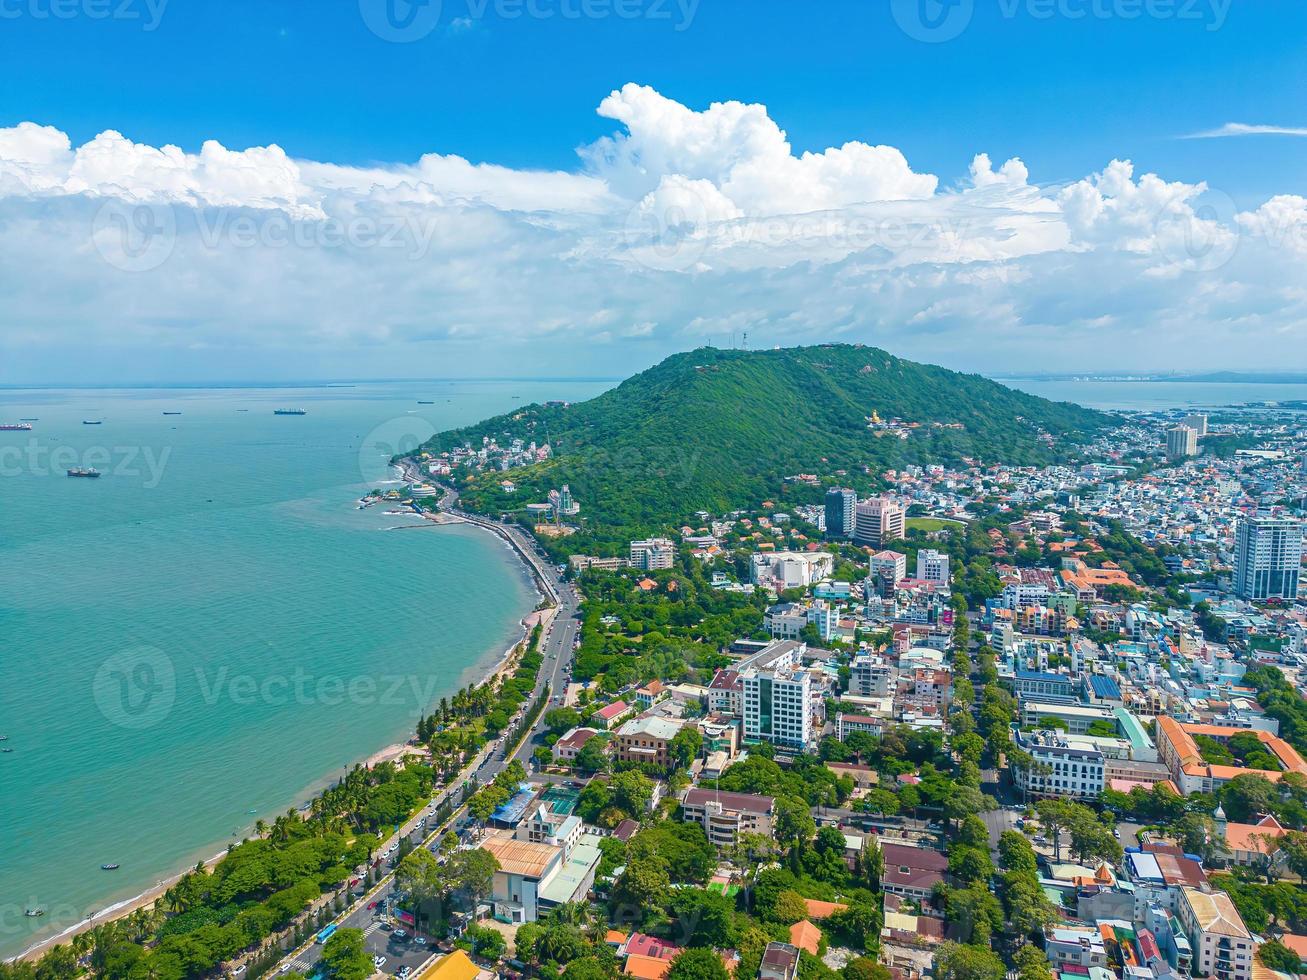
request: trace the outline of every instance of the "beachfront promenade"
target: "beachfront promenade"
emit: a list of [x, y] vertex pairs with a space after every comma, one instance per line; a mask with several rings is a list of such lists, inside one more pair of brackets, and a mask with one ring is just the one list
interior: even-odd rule
[[[457, 495], [449, 490], [440, 503], [445, 512], [461, 521], [482, 527], [506, 539], [533, 571], [540, 587], [554, 605], [541, 616], [543, 662], [533, 695], [533, 701], [543, 695], [547, 684], [551, 697], [565, 693], [580, 623], [576, 618], [580, 596], [551, 563], [537, 552], [535, 543], [523, 529], [457, 510]], [[435, 952], [430, 947], [418, 946], [409, 938], [396, 941], [392, 931], [381, 929], [387, 903], [394, 889], [393, 869], [335, 920], [341, 927], [362, 929], [369, 954], [387, 956], [386, 974], [405, 964], [416, 970]], [[492, 743], [483, 748], [467, 767], [432, 799], [433, 809], [460, 794], [467, 779], [475, 778], [480, 785], [491, 781], [515, 758], [525, 765], [545, 727], [543, 710], [530, 730], [516, 746]], [[434, 847], [448, 829], [461, 827], [467, 818], [465, 806], [459, 806], [442, 825], [422, 828], [420, 846]], [[312, 974], [323, 947], [311, 941], [283, 959], [295, 969]], [[379, 848], [383, 851], [394, 841], [418, 832], [419, 813]]]

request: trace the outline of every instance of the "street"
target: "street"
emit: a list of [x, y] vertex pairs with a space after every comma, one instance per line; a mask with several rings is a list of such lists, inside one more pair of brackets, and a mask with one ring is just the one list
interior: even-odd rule
[[[543, 617], [542, 651], [544, 658], [531, 703], [543, 695], [547, 684], [552, 698], [563, 695], [568, 683], [580, 623], [576, 616], [580, 601], [579, 593], [537, 549], [534, 539], [519, 528], [453, 509], [458, 496], [450, 490], [440, 502], [454, 516], [509, 538], [533, 568], [544, 591], [556, 606]], [[362, 929], [369, 954], [387, 958], [380, 972], [391, 975], [407, 965], [415, 972], [434, 952], [430, 944], [419, 941], [408, 927], [391, 925], [387, 909], [394, 887], [393, 868], [372, 890], [354, 902], [336, 922], [340, 927]], [[425, 814], [432, 812], [450, 795], [460, 793], [468, 775], [482, 785], [491, 781], [515, 758], [526, 766], [545, 727], [546, 705], [511, 757], [506, 755], [505, 736], [490, 746], [473, 764], [432, 799], [432, 807], [412, 820], [378, 849], [383, 851], [405, 835], [419, 834], [414, 846], [433, 847], [448, 828], [460, 826], [467, 812], [460, 805], [439, 828], [424, 825]], [[312, 941], [284, 960], [280, 968], [313, 974], [323, 946]]]

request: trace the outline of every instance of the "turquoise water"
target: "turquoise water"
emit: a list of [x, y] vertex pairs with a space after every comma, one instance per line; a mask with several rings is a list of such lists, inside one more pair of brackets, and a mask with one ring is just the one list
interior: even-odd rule
[[[32, 433], [0, 432], [0, 732], [13, 752], [0, 755], [0, 954], [7, 955], [148, 887], [294, 805], [349, 765], [409, 735], [418, 712], [479, 675], [515, 638], [538, 597], [520, 564], [498, 538], [470, 528], [423, 526], [414, 518], [355, 508], [354, 499], [388, 474], [386, 458], [438, 429], [474, 421], [539, 398], [587, 398], [607, 386], [601, 382], [426, 382], [295, 389], [0, 390], [0, 422], [37, 417]], [[99, 480], [69, 479], [66, 468], [91, 465], [105, 473]], [[305, 408], [305, 417], [276, 417], [277, 407]], [[48, 909], [39, 921], [21, 916], [33, 904]]]

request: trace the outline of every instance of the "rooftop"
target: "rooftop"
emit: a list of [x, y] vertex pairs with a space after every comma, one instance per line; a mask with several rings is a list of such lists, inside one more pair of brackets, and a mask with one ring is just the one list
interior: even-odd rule
[[1206, 893], [1191, 887], [1184, 887], [1182, 891], [1182, 895], [1192, 911], [1195, 919], [1203, 931], [1219, 935], [1247, 939], [1251, 936], [1228, 895], [1223, 892]]
[[550, 865], [561, 853], [561, 849], [552, 845], [517, 840], [507, 834], [491, 834], [481, 842], [480, 847], [493, 855], [498, 861], [503, 872], [533, 878], [541, 878]]

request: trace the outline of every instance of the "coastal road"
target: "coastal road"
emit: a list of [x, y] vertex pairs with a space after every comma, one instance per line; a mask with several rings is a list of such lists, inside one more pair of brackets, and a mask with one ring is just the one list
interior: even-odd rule
[[[547, 684], [552, 698], [511, 756], [504, 738], [492, 744], [465, 774], [484, 784], [494, 779], [514, 758], [527, 765], [545, 730], [544, 716], [555, 698], [561, 698], [570, 679], [575, 646], [579, 631], [579, 593], [539, 549], [533, 537], [520, 528], [456, 510], [457, 496], [450, 490], [441, 501], [442, 509], [465, 522], [486, 528], [510, 541], [532, 569], [542, 590], [555, 605], [544, 617], [544, 633], [541, 646], [544, 658], [532, 700], [541, 696]], [[430, 945], [417, 943], [410, 930], [397, 937], [386, 910], [394, 890], [394, 876], [388, 875], [371, 891], [353, 903], [343, 916], [336, 920], [341, 927], [362, 929], [369, 954], [387, 957], [381, 972], [392, 975], [406, 965], [414, 971], [434, 952]], [[468, 819], [465, 807], [459, 807], [443, 826], [426, 826], [424, 816], [415, 817], [383, 849], [407, 834], [415, 846], [433, 846], [448, 828], [460, 829]], [[283, 960], [282, 968], [313, 974], [322, 946], [312, 943]], [[461, 792], [465, 777], [457, 777], [433, 799], [431, 813], [449, 796]]]

